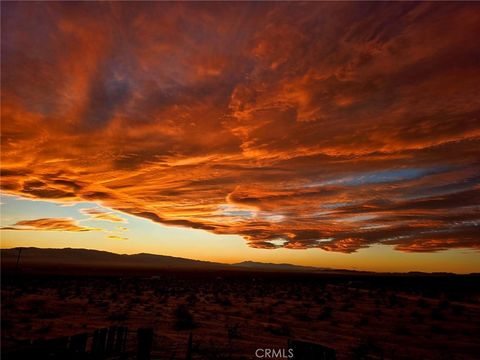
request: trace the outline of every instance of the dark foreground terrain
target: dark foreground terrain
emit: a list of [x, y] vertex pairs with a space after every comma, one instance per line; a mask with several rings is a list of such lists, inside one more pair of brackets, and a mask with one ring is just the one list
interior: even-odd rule
[[[199, 359], [254, 359], [257, 348], [285, 348], [289, 339], [300, 339], [322, 344], [335, 349], [339, 359], [476, 359], [480, 353], [480, 277], [476, 275], [425, 274], [389, 275], [358, 273], [263, 271], [244, 269], [193, 269], [148, 270], [66, 267], [37, 266], [26, 269], [4, 266], [2, 273], [2, 354], [10, 354], [27, 340], [46, 339], [83, 333], [91, 334], [96, 329], [117, 325], [135, 330], [141, 327], [154, 328], [153, 358], [186, 359], [188, 336], [192, 333], [191, 357]], [[127, 338], [127, 348], [134, 346], [133, 341]]]

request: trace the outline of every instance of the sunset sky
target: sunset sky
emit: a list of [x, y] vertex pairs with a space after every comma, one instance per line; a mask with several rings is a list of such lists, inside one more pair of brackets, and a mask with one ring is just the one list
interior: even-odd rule
[[380, 271], [431, 271], [480, 272], [480, 3], [439, 3], [407, 2], [385, 3], [290, 3], [44, 2], [2, 2], [1, 45], [1, 248], [21, 246], [90, 248], [122, 253], [145, 252], [224, 262], [249, 260]]

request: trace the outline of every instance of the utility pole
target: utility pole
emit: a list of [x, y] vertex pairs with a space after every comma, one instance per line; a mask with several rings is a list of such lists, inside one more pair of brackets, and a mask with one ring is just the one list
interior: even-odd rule
[[16, 269], [17, 271], [19, 267], [19, 263], [21, 255], [23, 248], [22, 247], [18, 248], [19, 251], [18, 252], [16, 265]]

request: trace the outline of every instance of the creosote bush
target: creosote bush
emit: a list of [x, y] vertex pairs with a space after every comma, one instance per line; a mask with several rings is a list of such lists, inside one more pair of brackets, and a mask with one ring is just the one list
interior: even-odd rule
[[187, 330], [192, 329], [196, 326], [194, 321], [193, 316], [186, 306], [183, 304], [179, 304], [181, 305], [178, 305], [174, 312], [175, 321], [174, 328], [177, 330]]

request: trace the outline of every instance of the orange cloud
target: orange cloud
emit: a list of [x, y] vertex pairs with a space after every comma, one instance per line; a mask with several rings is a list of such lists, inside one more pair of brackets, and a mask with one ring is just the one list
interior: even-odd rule
[[101, 220], [113, 222], [126, 222], [126, 220], [118, 216], [113, 213], [105, 211], [99, 208], [89, 208], [87, 209], [81, 209], [82, 213], [91, 217], [96, 220]]
[[101, 230], [95, 228], [85, 227], [77, 225], [73, 219], [67, 218], [42, 218], [40, 219], [27, 220], [17, 221], [14, 225], [0, 228], [3, 230], [37, 230], [60, 231], [71, 231], [75, 232], [96, 231]]
[[115, 235], [109, 235], [108, 237], [109, 239], [118, 240], [128, 240], [128, 238]]
[[[95, 201], [109, 208], [164, 224], [202, 229], [219, 234], [239, 234], [252, 248], [318, 248], [349, 253], [378, 243], [395, 245], [399, 251], [434, 251], [455, 248], [479, 248], [480, 140], [480, 67], [476, 34], [480, 33], [480, 16], [473, 3], [394, 3], [387, 7], [378, 2], [367, 7], [356, 3], [234, 3], [224, 4], [188, 3], [37, 3], [2, 2], [2, 164], [2, 188], [6, 193], [61, 202]], [[87, 215], [115, 222], [116, 214], [94, 212]]]

